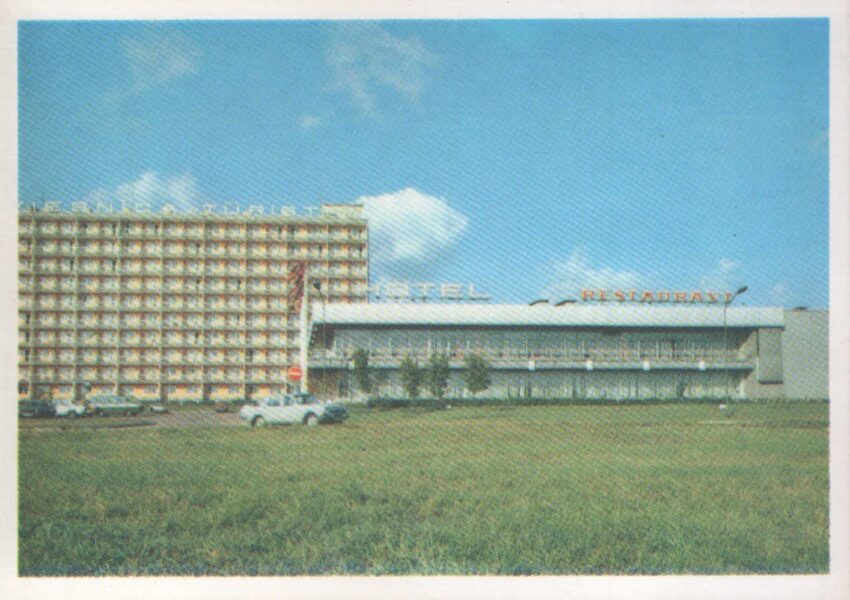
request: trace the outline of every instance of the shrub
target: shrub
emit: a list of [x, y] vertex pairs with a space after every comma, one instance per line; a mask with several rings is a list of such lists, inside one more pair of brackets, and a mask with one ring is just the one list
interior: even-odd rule
[[466, 367], [463, 373], [463, 376], [467, 389], [474, 395], [489, 388], [490, 384], [490, 365], [484, 358], [476, 354], [472, 354], [465, 357], [465, 363]]
[[[703, 404], [716, 405], [722, 401], [715, 398], [699, 398], [682, 400], [673, 398], [651, 398], [616, 400], [600, 398], [557, 398], [525, 397], [506, 398], [482, 397], [419, 398], [415, 399], [405, 398], [382, 398], [370, 397], [366, 403], [366, 407], [384, 410], [403, 408], [443, 409], [449, 405], [455, 407], [496, 406], [539, 406], [554, 405], [573, 406], [596, 405], [600, 406], [682, 404]], [[756, 401], [745, 399], [732, 400], [737, 403], [751, 403]]]
[[369, 357], [366, 350], [359, 348], [353, 352], [353, 367], [355, 380], [360, 391], [366, 394], [370, 393], [372, 388], [371, 384], [371, 380], [368, 363]]
[[428, 390], [433, 397], [440, 399], [444, 396], [448, 386], [448, 381], [450, 372], [449, 359], [445, 354], [434, 354], [430, 357], [427, 370], [424, 377]]
[[408, 355], [401, 361], [399, 369], [399, 377], [406, 394], [412, 400], [418, 397], [419, 389], [422, 382], [422, 373], [416, 361]]

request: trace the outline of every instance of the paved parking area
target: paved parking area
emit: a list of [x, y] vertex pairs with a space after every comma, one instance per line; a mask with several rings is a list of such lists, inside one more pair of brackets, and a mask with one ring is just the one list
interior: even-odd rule
[[211, 407], [207, 409], [178, 410], [163, 414], [154, 414], [147, 411], [136, 417], [118, 416], [97, 417], [91, 416], [72, 420], [54, 417], [48, 418], [18, 419], [19, 430], [25, 432], [77, 431], [82, 430], [135, 430], [153, 428], [172, 429], [238, 427], [249, 427], [249, 425], [240, 419], [237, 412], [217, 413]]

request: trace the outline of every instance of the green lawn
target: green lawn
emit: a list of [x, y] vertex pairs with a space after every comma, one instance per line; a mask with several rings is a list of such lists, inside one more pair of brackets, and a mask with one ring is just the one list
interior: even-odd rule
[[62, 432], [20, 431], [19, 570], [22, 575], [191, 574], [382, 574], [825, 573], [828, 567], [828, 404], [741, 405], [728, 419], [711, 405], [607, 406], [468, 408], [429, 412], [414, 408], [394, 411], [356, 410], [343, 426], [158, 430], [148, 428]]

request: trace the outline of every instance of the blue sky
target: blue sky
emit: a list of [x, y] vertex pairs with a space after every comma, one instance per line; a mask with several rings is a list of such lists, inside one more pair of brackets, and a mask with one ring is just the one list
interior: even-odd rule
[[725, 289], [748, 285], [742, 305], [828, 306], [828, 22], [824, 20], [696, 20], [692, 21], [558, 21], [22, 23], [19, 28], [19, 195], [21, 201], [134, 200], [156, 208], [166, 201], [186, 208], [213, 202], [305, 207], [325, 202], [365, 202], [373, 237], [372, 280], [468, 281], [500, 302], [575, 296], [582, 286], [666, 289]]

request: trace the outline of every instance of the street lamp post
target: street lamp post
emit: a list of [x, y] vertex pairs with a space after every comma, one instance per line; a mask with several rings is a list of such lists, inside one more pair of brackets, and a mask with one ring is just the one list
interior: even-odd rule
[[[323, 362], [327, 362], [326, 341], [326, 320], [325, 310], [326, 302], [325, 297], [321, 289], [321, 281], [313, 281], [313, 287], [318, 293], [322, 302], [322, 356]], [[327, 372], [327, 364], [323, 364], [323, 374]]]
[[727, 314], [727, 307], [734, 301], [736, 297], [744, 293], [748, 290], [748, 286], [742, 286], [730, 297], [723, 303], [723, 317], [724, 339], [724, 356], [725, 378], [725, 399], [727, 403], [731, 400], [730, 392], [729, 369], [729, 354], [728, 337]]

